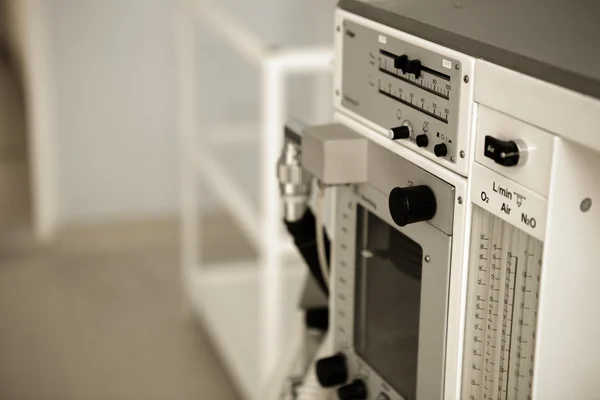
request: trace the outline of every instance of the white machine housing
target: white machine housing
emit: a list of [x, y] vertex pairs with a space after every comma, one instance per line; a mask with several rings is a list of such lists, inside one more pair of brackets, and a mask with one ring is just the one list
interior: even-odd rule
[[[600, 117], [600, 100], [452, 50], [338, 8], [336, 13], [334, 89], [335, 121], [343, 124], [455, 187], [454, 219], [451, 246], [451, 266], [448, 294], [447, 326], [443, 399], [466, 399], [495, 398], [552, 400], [597, 398], [600, 391], [600, 346], [596, 343], [600, 333], [600, 315], [597, 311], [600, 298], [600, 277], [597, 249], [600, 239], [600, 140], [596, 140]], [[387, 37], [396, 38], [460, 60], [464, 74], [469, 76], [461, 89], [458, 140], [466, 155], [452, 163], [440, 159], [409, 142], [392, 141], [385, 136], [389, 128], [374, 123], [347, 109], [342, 102], [343, 25], [346, 20], [367, 26]], [[480, 216], [485, 212], [502, 222], [502, 226], [541, 244], [537, 247], [540, 265], [539, 280], [530, 299], [535, 306], [533, 333], [535, 339], [529, 349], [528, 379], [524, 381], [526, 392], [511, 392], [486, 388], [470, 396], [467, 385], [471, 360], [465, 351], [470, 349], [467, 324], [472, 322], [471, 308], [475, 299], [468, 295], [470, 278], [479, 264], [472, 249]], [[510, 167], [500, 165], [484, 155], [486, 136], [523, 143], [523, 163]], [[340, 260], [338, 256], [339, 234], [334, 228], [330, 307], [333, 328], [339, 324], [339, 282], [337, 277]], [[368, 399], [401, 399], [374, 370], [369, 370]], [[334, 351], [347, 351], [351, 344], [346, 336], [333, 330]], [[364, 377], [364, 364], [350, 360], [350, 377]], [[494, 377], [502, 381], [499, 373]]]

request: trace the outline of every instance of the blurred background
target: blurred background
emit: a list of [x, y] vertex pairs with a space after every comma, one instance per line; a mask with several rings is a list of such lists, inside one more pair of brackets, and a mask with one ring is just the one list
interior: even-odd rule
[[0, 2], [0, 399], [259, 399], [286, 358], [301, 320], [298, 308], [307, 273], [281, 229], [275, 168], [285, 121], [292, 117], [307, 123], [321, 123], [331, 119], [331, 70], [334, 0], [225, 0], [217, 1], [137, 0], [4, 0]]

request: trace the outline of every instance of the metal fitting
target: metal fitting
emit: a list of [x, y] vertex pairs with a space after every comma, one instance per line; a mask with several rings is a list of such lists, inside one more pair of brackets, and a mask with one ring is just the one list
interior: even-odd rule
[[302, 157], [300, 137], [297, 135], [286, 135], [282, 151], [277, 166], [277, 172], [281, 196], [283, 201], [283, 209], [284, 219], [289, 222], [295, 222], [302, 218], [307, 208], [311, 192], [311, 185], [312, 177], [302, 166]]

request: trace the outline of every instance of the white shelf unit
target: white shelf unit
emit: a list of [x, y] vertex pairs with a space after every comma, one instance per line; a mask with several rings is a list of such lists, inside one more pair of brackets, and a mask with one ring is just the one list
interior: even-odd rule
[[[310, 0], [257, 0], [250, 2], [228, 0], [216, 2], [181, 0], [178, 14], [179, 100], [179, 131], [181, 142], [181, 258], [183, 282], [191, 305], [206, 327], [240, 391], [248, 399], [265, 399], [264, 391], [273, 383], [268, 380], [276, 371], [278, 362], [286, 357], [289, 337], [300, 329], [300, 315], [297, 305], [307, 270], [295, 253], [291, 239], [284, 233], [276, 171], [276, 163], [281, 149], [290, 100], [290, 82], [297, 77], [312, 77], [316, 94], [306, 99], [314, 116], [311, 122], [323, 122], [330, 119], [331, 93], [329, 86], [333, 54], [331, 42], [333, 33], [332, 20], [334, 1]], [[198, 191], [199, 182], [204, 182], [234, 218], [239, 228], [255, 247], [259, 258], [234, 264], [205, 264], [201, 262], [200, 246], [202, 233], [199, 224], [203, 194]], [[201, 65], [220, 51], [230, 52], [214, 70], [204, 70]], [[219, 41], [199, 51], [198, 30], [201, 38], [212, 35]], [[256, 94], [236, 87], [237, 83], [249, 81], [256, 86]], [[258, 111], [248, 119], [244, 101]], [[218, 91], [212, 86], [219, 75], [225, 83]], [[206, 103], [206, 95], [217, 95], [212, 103]], [[227, 114], [228, 109], [239, 110]], [[249, 71], [255, 71], [254, 79]]]

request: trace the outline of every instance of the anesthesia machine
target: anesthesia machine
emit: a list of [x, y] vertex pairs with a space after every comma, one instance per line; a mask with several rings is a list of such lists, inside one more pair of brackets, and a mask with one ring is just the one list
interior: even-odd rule
[[[290, 123], [285, 131], [285, 144], [278, 167], [285, 222], [317, 285], [328, 296], [325, 339], [288, 397], [300, 399], [409, 400], [600, 399], [600, 264], [596, 251], [600, 245], [600, 46], [599, 6], [593, 2], [525, 1], [461, 1], [341, 0], [335, 13], [334, 112], [332, 124], [313, 126]], [[333, 205], [326, 216], [325, 204]]]

